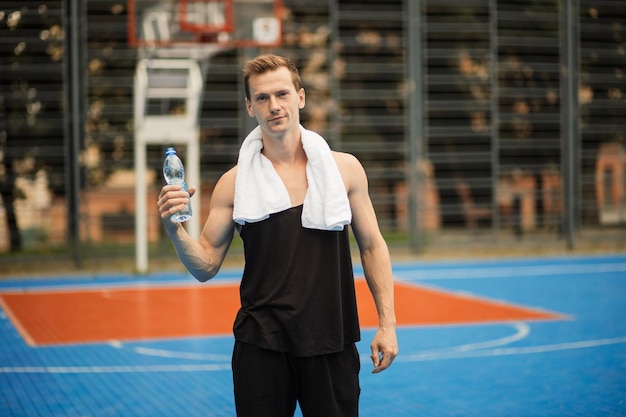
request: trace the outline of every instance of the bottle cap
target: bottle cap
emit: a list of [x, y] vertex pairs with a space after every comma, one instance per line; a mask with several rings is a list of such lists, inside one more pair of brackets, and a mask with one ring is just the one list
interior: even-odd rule
[[174, 154], [176, 154], [176, 151], [174, 147], [168, 147], [166, 150], [165, 155], [168, 156]]

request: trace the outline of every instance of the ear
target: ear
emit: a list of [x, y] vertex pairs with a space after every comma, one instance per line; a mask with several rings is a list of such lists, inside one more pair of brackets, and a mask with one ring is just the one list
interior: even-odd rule
[[255, 117], [252, 108], [250, 101], [249, 102], [248, 98], [245, 98], [245, 103], [247, 112], [250, 117]]
[[299, 92], [298, 91], [299, 99], [298, 108], [302, 110], [305, 106], [305, 92], [304, 88], [301, 88]]

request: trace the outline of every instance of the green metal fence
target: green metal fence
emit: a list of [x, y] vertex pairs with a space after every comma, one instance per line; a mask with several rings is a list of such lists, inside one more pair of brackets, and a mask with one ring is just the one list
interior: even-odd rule
[[[308, 97], [302, 123], [324, 135], [334, 149], [353, 153], [363, 162], [370, 180], [370, 190], [382, 229], [393, 242], [419, 251], [439, 242], [454, 245], [482, 242], [513, 247], [538, 240], [573, 247], [593, 231], [602, 239], [623, 243], [622, 229], [626, 223], [626, 74], [626, 1], [573, 0], [395, 0], [385, 1], [329, 0], [325, 2], [285, 0], [284, 45], [271, 51], [292, 57], [301, 69]], [[49, 252], [65, 254], [80, 262], [93, 256], [127, 254], [134, 249], [133, 80], [140, 52], [127, 43], [127, 4], [122, 0], [4, 1], [0, 7], [0, 32], [2, 92], [0, 138], [0, 253]], [[235, 163], [239, 144], [252, 125], [243, 106], [240, 67], [244, 60], [266, 50], [244, 48], [223, 50], [209, 61], [200, 115], [201, 183], [205, 217], [212, 187], [223, 172]], [[148, 148], [148, 165], [151, 171], [148, 202], [158, 192], [163, 149], [157, 145]], [[154, 253], [169, 253], [153, 204], [149, 210], [149, 234]], [[8, 254], [0, 262], [12, 262]]]

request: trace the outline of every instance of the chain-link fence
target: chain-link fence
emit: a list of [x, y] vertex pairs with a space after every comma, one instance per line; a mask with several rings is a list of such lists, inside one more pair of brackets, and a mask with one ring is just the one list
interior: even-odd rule
[[[323, 134], [334, 149], [353, 153], [363, 162], [369, 177], [371, 195], [383, 230], [392, 246], [417, 251], [485, 245], [500, 249], [546, 244], [611, 248], [624, 244], [626, 217], [626, 1], [553, 0], [535, 1], [491, 0], [396, 0], [384, 1], [330, 0], [326, 2], [283, 0], [283, 45], [275, 48], [225, 48], [208, 59], [199, 115], [201, 218], [206, 218], [212, 187], [223, 172], [236, 163], [239, 145], [252, 125], [243, 105], [240, 67], [245, 59], [267, 50], [294, 58], [301, 71], [307, 95], [302, 124]], [[128, 44], [128, 4], [123, 0], [41, 1], [4, 1], [0, 7], [0, 33], [2, 89], [0, 143], [0, 263], [7, 266], [19, 259], [63, 258], [79, 264], [90, 259], [133, 258], [135, 250], [135, 74], [142, 51]], [[160, 226], [155, 200], [162, 183], [160, 172], [165, 144], [147, 145], [147, 231], [151, 262], [174, 256]], [[181, 105], [172, 99], [165, 111], [176, 113]]]

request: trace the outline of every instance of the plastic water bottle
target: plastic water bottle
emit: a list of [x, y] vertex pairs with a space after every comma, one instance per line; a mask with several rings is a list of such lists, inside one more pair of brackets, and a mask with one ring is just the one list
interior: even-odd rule
[[[181, 159], [177, 156], [175, 148], [168, 147], [165, 154], [166, 155], [163, 167], [163, 174], [166, 182], [170, 185], [182, 185], [183, 190], [188, 191], [188, 188], [184, 180], [185, 178], [184, 167]], [[171, 216], [171, 220], [174, 222], [184, 222], [189, 220], [192, 216], [192, 212], [190, 203], [186, 203], [188, 204], [180, 211]]]

